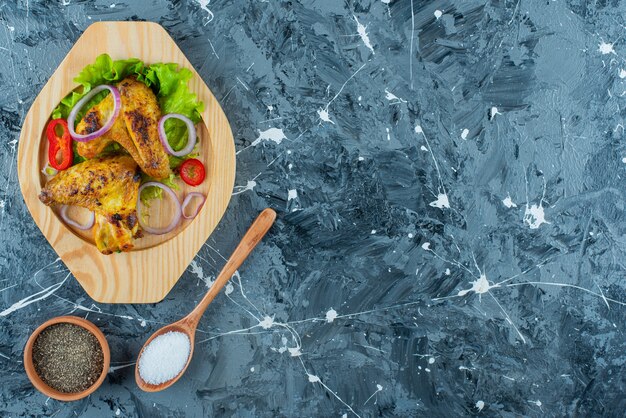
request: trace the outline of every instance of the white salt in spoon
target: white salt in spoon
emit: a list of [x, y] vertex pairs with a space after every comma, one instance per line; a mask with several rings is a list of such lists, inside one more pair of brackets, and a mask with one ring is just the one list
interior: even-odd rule
[[[137, 384], [142, 391], [151, 392], [161, 391], [172, 385], [183, 375], [189, 364], [193, 355], [195, 334], [197, 326], [205, 310], [243, 262], [271, 227], [276, 217], [274, 210], [266, 208], [257, 218], [248, 230], [207, 293], [197, 306], [190, 314], [178, 321], [162, 328], [157, 331], [147, 340], [139, 354], [135, 369], [135, 376]], [[168, 357], [174, 349], [181, 349], [189, 352], [186, 361], [178, 373], [168, 380], [157, 384], [148, 383], [142, 377], [140, 371], [140, 362], [145, 368], [153, 365], [142, 363], [142, 356], [154, 339], [162, 336], [153, 346], [149, 357], [154, 358], [154, 353], [162, 350]], [[170, 369], [175, 368], [176, 359], [182, 364], [180, 357], [181, 354], [174, 351], [175, 358], [163, 358], [153, 366], [163, 368], [167, 365]], [[169, 342], [176, 344], [170, 347], [166, 347]], [[189, 339], [181, 338], [181, 333]], [[144, 360], [148, 361], [148, 354]], [[167, 333], [173, 334], [163, 335]]]

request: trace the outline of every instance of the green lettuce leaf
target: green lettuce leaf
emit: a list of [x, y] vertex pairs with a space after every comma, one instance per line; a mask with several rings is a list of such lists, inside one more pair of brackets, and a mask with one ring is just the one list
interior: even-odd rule
[[[163, 114], [176, 113], [181, 114], [191, 119], [194, 123], [198, 123], [201, 118], [201, 113], [204, 108], [203, 103], [198, 101], [196, 95], [189, 90], [188, 82], [193, 76], [191, 71], [185, 68], [179, 69], [178, 65], [174, 63], [163, 64], [163, 63], [149, 65], [144, 73], [143, 81], [149, 86], [153, 87], [157, 93], [158, 100]], [[187, 129], [184, 123], [176, 119], [170, 119], [165, 122], [165, 130], [168, 141], [175, 151], [182, 149], [187, 144]]]
[[[149, 186], [142, 190], [140, 197], [142, 202], [145, 207], [150, 207], [149, 201], [153, 199], [161, 199], [163, 196], [163, 191], [161, 188], [154, 186]], [[169, 177], [165, 179], [155, 179], [149, 176], [144, 173], [142, 176], [142, 184], [150, 181], [159, 182], [164, 184], [168, 186], [174, 190], [179, 190], [179, 186], [175, 181], [177, 177], [174, 173], [171, 173]]]
[[[135, 58], [113, 61], [108, 54], [102, 54], [96, 58], [95, 63], [85, 67], [74, 80], [83, 87], [67, 95], [54, 110], [52, 114], [52, 119], [62, 118], [67, 119], [71, 110], [78, 101], [94, 87], [103, 84], [108, 84], [117, 82], [130, 75], [141, 75], [144, 70], [144, 66], [143, 62]], [[81, 119], [84, 112], [104, 98], [108, 92], [102, 92], [87, 103], [77, 117], [77, 122]]]

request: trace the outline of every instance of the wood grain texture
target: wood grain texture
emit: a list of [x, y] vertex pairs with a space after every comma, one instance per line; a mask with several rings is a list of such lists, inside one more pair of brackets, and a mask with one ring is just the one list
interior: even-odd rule
[[[219, 222], [230, 200], [235, 176], [235, 153], [233, 137], [227, 118], [213, 95], [174, 41], [160, 25], [149, 22], [98, 22], [90, 26], [78, 40], [35, 100], [25, 119], [20, 136], [17, 166], [21, 190], [30, 213], [43, 234], [88, 294], [96, 301], [106, 303], [153, 303], [162, 300], [174, 285]], [[190, 82], [190, 88], [205, 105], [202, 120], [197, 126], [200, 144], [200, 158], [207, 168], [207, 179], [201, 186], [192, 189], [207, 195], [206, 203], [193, 221], [185, 221], [175, 230], [164, 236], [147, 235], [135, 241], [136, 248], [131, 252], [104, 256], [95, 248], [90, 230], [86, 233], [70, 228], [58, 217], [56, 212], [39, 201], [38, 196], [46, 179], [40, 172], [46, 161], [47, 143], [43, 134], [51, 112], [62, 98], [77, 86], [72, 80], [84, 66], [93, 63], [101, 53], [107, 53], [114, 59], [138, 58], [147, 63], [174, 62], [192, 71], [194, 75]], [[180, 198], [192, 188], [183, 187], [178, 193]]]

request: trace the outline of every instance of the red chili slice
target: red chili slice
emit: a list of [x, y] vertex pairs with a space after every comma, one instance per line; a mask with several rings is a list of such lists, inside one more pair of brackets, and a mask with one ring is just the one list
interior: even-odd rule
[[[50, 122], [47, 127], [46, 133], [49, 143], [48, 157], [49, 161], [49, 165], [58, 170], [64, 170], [71, 166], [73, 161], [73, 156], [72, 141], [67, 122], [63, 119], [55, 119]], [[58, 124], [63, 128], [63, 133], [59, 137], [56, 131]], [[60, 162], [58, 157], [60, 152]]]
[[201, 161], [197, 159], [186, 159], [182, 164], [179, 169], [180, 175], [182, 180], [187, 184], [192, 186], [196, 186], [200, 184], [204, 181], [205, 177], [205, 168]]

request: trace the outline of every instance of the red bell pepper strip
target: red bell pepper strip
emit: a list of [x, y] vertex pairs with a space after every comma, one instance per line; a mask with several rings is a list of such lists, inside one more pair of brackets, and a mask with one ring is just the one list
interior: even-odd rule
[[[63, 119], [54, 119], [48, 124], [46, 133], [49, 143], [48, 157], [50, 166], [58, 170], [64, 170], [71, 166], [73, 161], [73, 155], [72, 140], [69, 131], [67, 122]], [[63, 132], [61, 136], [58, 136], [56, 130], [57, 125], [61, 125]], [[59, 151], [60, 152], [60, 158], [60, 162], [58, 158]]]

